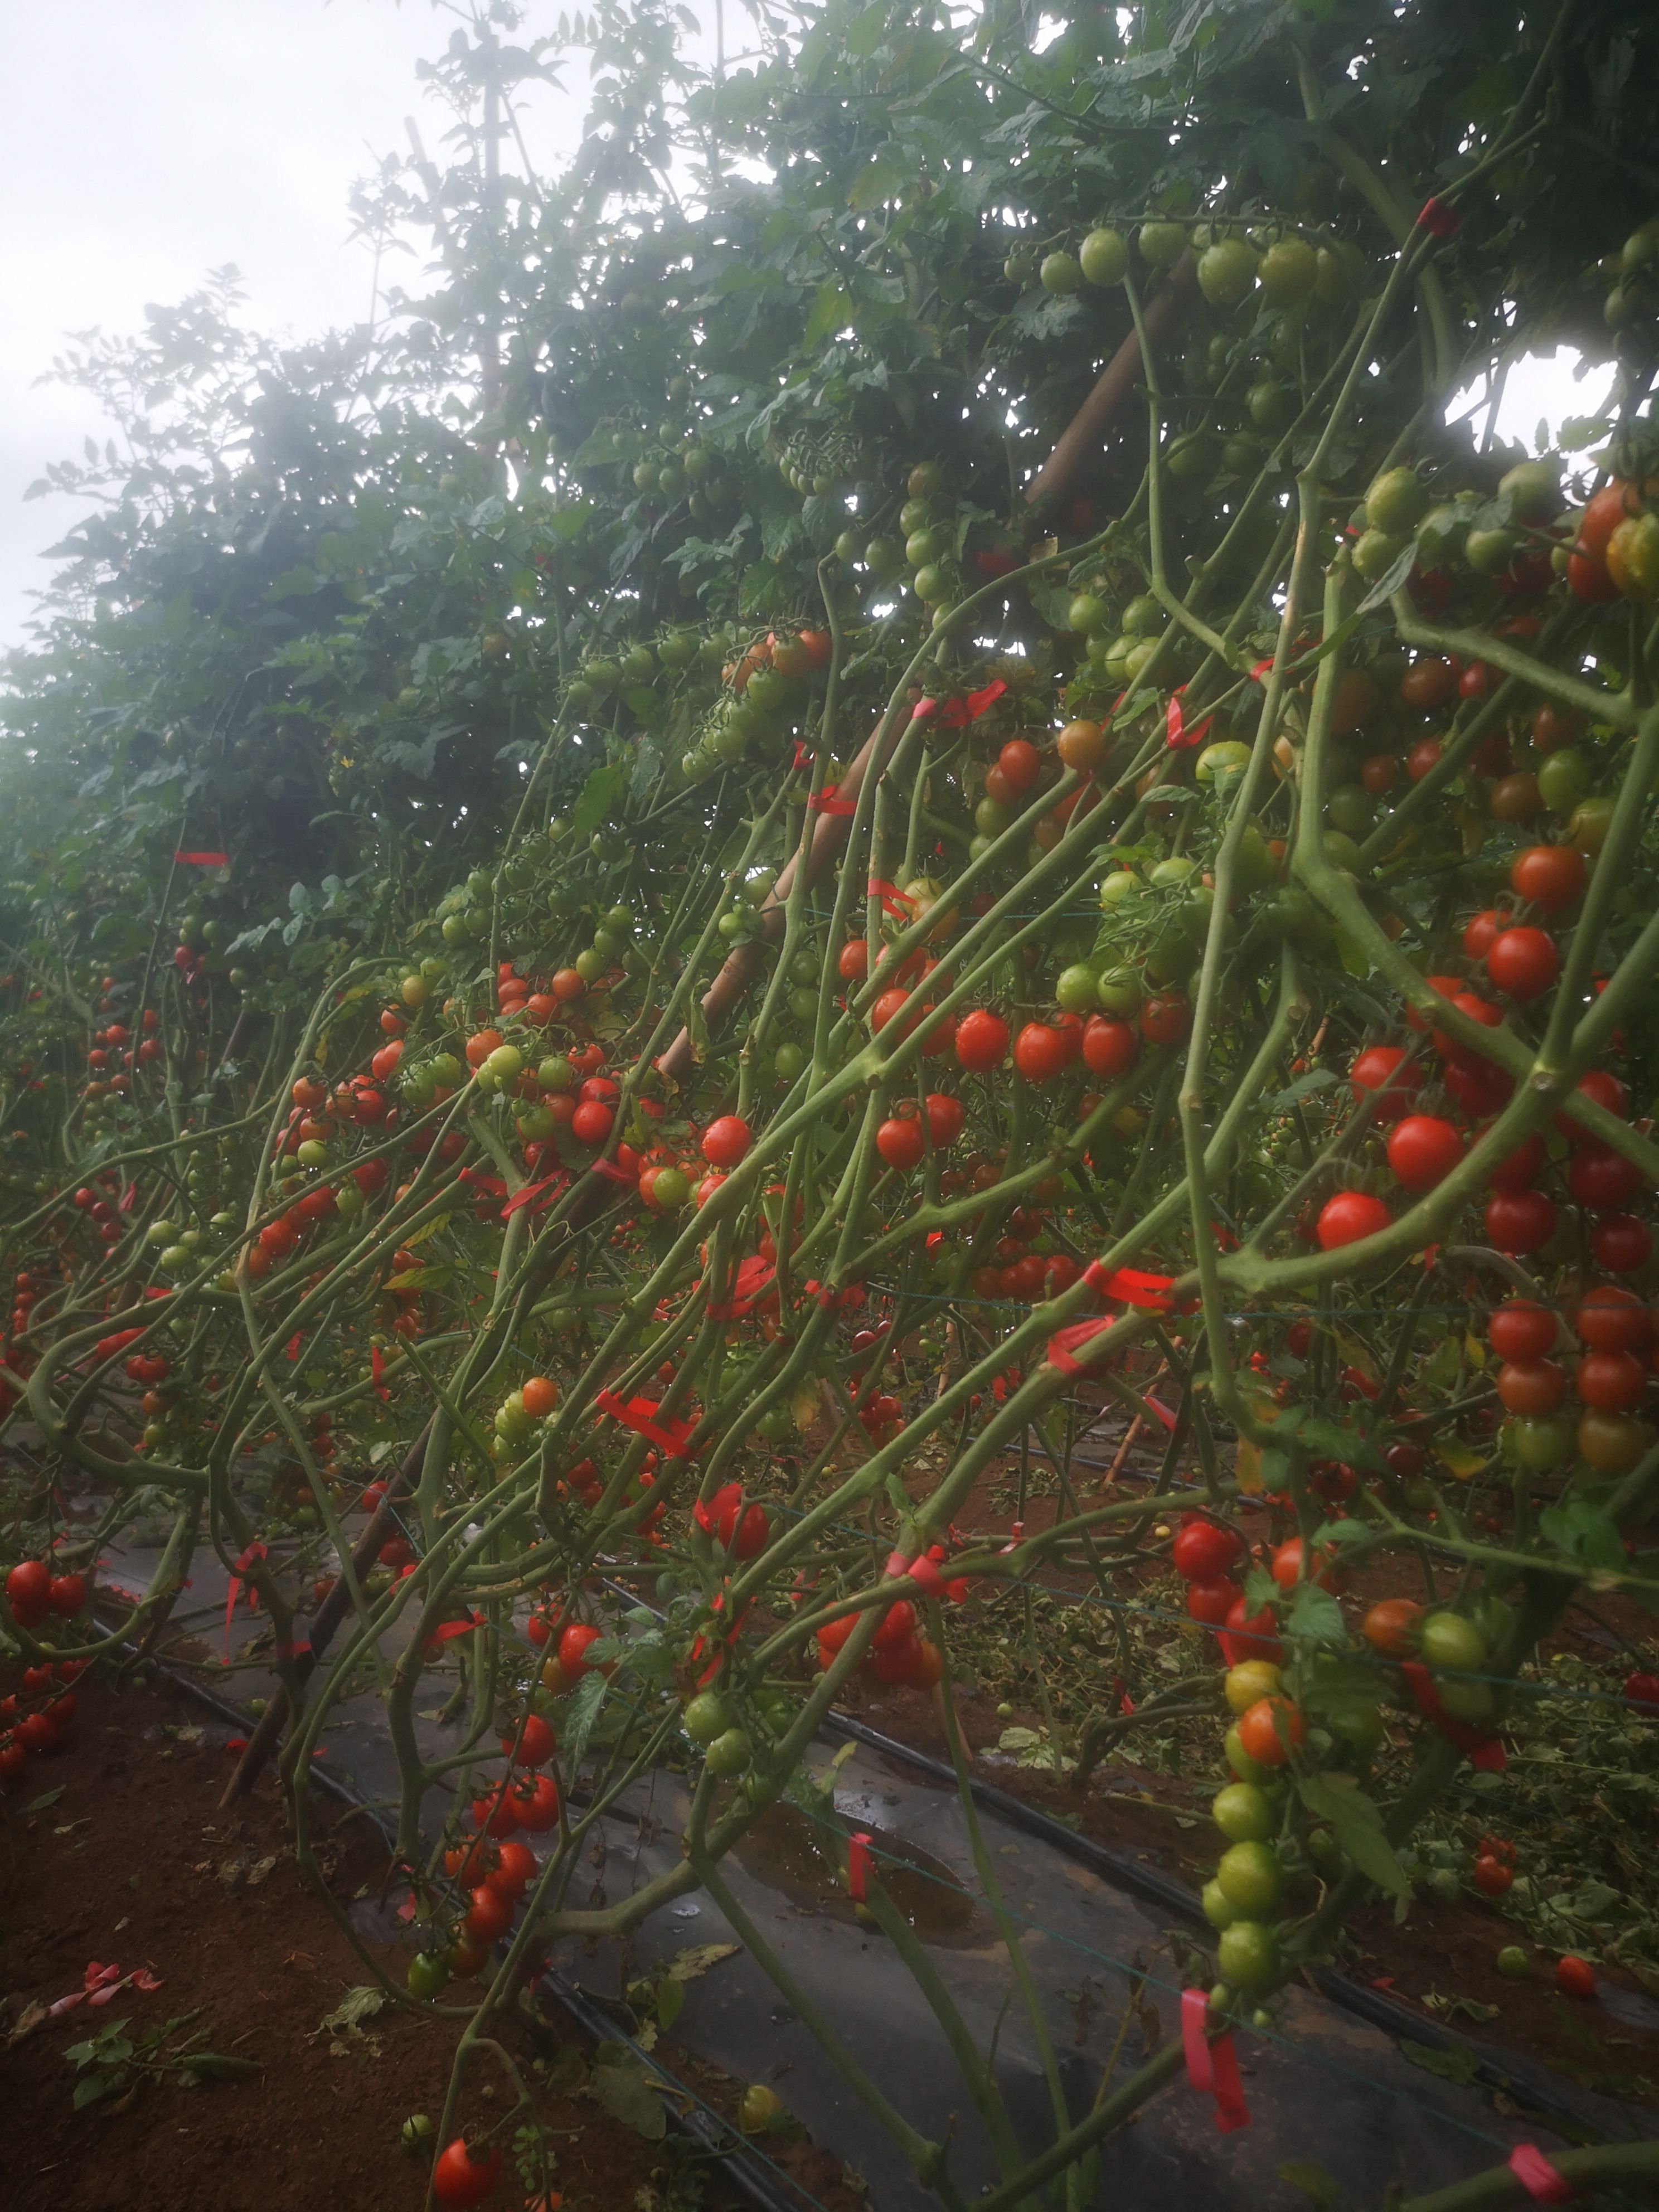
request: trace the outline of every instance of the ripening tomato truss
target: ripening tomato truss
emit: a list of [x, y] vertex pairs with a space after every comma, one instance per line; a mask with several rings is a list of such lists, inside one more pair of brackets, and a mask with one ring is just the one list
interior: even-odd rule
[[[75, 1748], [76, 1673], [126, 1632], [161, 1637], [208, 1546], [231, 1575], [225, 1644], [256, 1620], [285, 1677], [290, 1775], [381, 1646], [418, 1940], [408, 1989], [447, 2002], [507, 1936], [626, 1942], [789, 1790], [821, 1721], [856, 1694], [941, 1732], [969, 1680], [1020, 1716], [1018, 1748], [1084, 1787], [1109, 1758], [1214, 1784], [1213, 2026], [1248, 2033], [1371, 1891], [1452, 1893], [1545, 1941], [1538, 1868], [1502, 1793], [1527, 1705], [1568, 1680], [1646, 1743], [1659, 1674], [1638, 1607], [1659, 1595], [1656, 1079], [1659, 610], [1659, 217], [1573, 103], [1610, 84], [1595, 10], [1446, 26], [1425, 73], [1419, 12], [1304, 11], [1242, 59], [1229, 32], [1168, 57], [1152, 9], [1023, 50], [995, 10], [910, 63], [823, 18], [745, 75], [742, 129], [710, 81], [635, 75], [718, 173], [674, 200], [608, 111], [602, 136], [629, 213], [601, 231], [579, 186], [449, 174], [436, 304], [339, 397], [346, 352], [157, 356], [76, 371], [113, 407], [220, 378], [226, 445], [112, 495], [9, 677], [0, 1200], [12, 1302], [0, 1336], [0, 1412], [53, 1471], [6, 1493], [0, 1790]], [[1530, 458], [1445, 422], [1452, 394], [1582, 296], [1595, 269], [1620, 397], [1589, 445]], [[690, 1789], [681, 1870], [599, 1906], [578, 1864], [632, 1774], [668, 1765]], [[416, 1733], [437, 1675], [471, 1731], [453, 1818], [423, 1837]], [[502, 2153], [470, 2110], [434, 2170], [439, 2202], [483, 2201]], [[1562, 1650], [1585, 1583], [1628, 1604], [1632, 1650], [1593, 1662]], [[1280, 153], [1259, 168], [1205, 120], [1249, 109]], [[455, 94], [485, 127], [485, 48], [457, 32]], [[1659, 28], [1631, 11], [1632, 87], [1652, 82]], [[1659, 1972], [1634, 1904], [1606, 1953]], [[1170, 2078], [1175, 2044], [1111, 2094], [1128, 2109]], [[824, 1863], [855, 1892], [879, 1881], [836, 1830]], [[1471, 1763], [1487, 1832], [1449, 1844]], [[765, 209], [732, 164], [767, 145]], [[1557, 1987], [1590, 1994], [1600, 1963], [1571, 1954]], [[138, 1529], [149, 1587], [110, 1575]], [[1493, 100], [1493, 52], [1526, 60]]]

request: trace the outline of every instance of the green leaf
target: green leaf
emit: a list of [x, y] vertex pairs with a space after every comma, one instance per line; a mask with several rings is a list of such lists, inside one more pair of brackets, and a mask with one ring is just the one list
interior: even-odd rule
[[609, 1677], [594, 1670], [582, 1678], [573, 1694], [563, 1731], [563, 1760], [566, 1772], [574, 1776], [580, 1765], [610, 1686]]
[[1443, 2049], [1402, 2039], [1397, 2045], [1401, 2056], [1410, 2063], [1447, 2081], [1462, 2086], [1472, 2086], [1479, 2077], [1480, 2062], [1474, 2051], [1465, 2045], [1456, 2045]]
[[1299, 1791], [1310, 1812], [1329, 1825], [1339, 1846], [1358, 1870], [1395, 1899], [1401, 1916], [1412, 1898], [1411, 1883], [1383, 1832], [1381, 1814], [1373, 1801], [1348, 1778], [1335, 1774], [1308, 1774], [1298, 1778]]
[[1278, 2177], [1307, 2197], [1316, 2208], [1316, 2212], [1333, 2212], [1341, 2201], [1341, 2191], [1333, 2176], [1319, 2163], [1309, 2160], [1291, 2160], [1279, 2166], [1275, 2170]]
[[666, 2114], [653, 2078], [638, 2066], [605, 2063], [595, 2064], [588, 2081], [588, 2091], [607, 2113], [648, 2141], [661, 2141], [666, 2134]]
[[897, 197], [911, 180], [911, 173], [903, 165], [889, 156], [878, 156], [859, 172], [848, 195], [848, 206], [855, 212], [867, 212]]
[[626, 789], [630, 768], [625, 762], [597, 766], [590, 774], [569, 815], [570, 830], [575, 836], [585, 839], [613, 817]]
[[830, 278], [820, 286], [805, 325], [802, 343], [808, 348], [817, 346], [851, 320], [854, 311], [851, 297], [837, 279]]
[[1347, 1631], [1338, 1601], [1330, 1592], [1311, 1583], [1303, 1587], [1297, 1595], [1285, 1625], [1286, 1632], [1292, 1638], [1316, 1643], [1340, 1644], [1346, 1641]]
[[1580, 1498], [1540, 1511], [1537, 1519], [1540, 1534], [1569, 1558], [1586, 1567], [1620, 1570], [1626, 1565], [1623, 1540], [1617, 1525], [1602, 1508]]
[[104, 2097], [113, 2086], [109, 2077], [99, 2073], [82, 2077], [75, 2086], [72, 2097], [72, 2109], [81, 2110]]
[[58, 1802], [64, 1794], [64, 1785], [59, 1785], [39, 1795], [24, 1808], [25, 1814], [32, 1814], [45, 1810]]
[[684, 1983], [670, 1976], [659, 1980], [655, 1989], [655, 2009], [659, 2026], [663, 2032], [669, 2033], [683, 2009], [685, 2000], [685, 1988]]

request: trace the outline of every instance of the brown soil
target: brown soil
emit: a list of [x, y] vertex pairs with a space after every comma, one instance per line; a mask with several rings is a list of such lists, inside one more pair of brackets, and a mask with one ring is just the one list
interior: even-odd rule
[[[14, 2034], [28, 2010], [81, 1988], [88, 1962], [149, 1970], [161, 1985], [150, 1994], [128, 1987], [100, 2010], [83, 2003], [0, 2046], [0, 2102], [13, 2124], [3, 2198], [15, 2212], [304, 2212], [348, 2203], [414, 2212], [423, 2200], [426, 2166], [399, 2153], [399, 2129], [409, 2114], [441, 2115], [460, 2021], [389, 2003], [352, 2037], [319, 2026], [368, 1972], [303, 1876], [287, 1845], [281, 1802], [269, 1781], [232, 1816], [216, 1810], [228, 1765], [218, 1731], [164, 1686], [111, 1689], [83, 1678], [70, 1745], [31, 1766], [0, 1802], [0, 2027]], [[639, 2205], [733, 2212], [746, 2202], [717, 2171], [695, 2176], [678, 2142], [651, 2142], [602, 2112], [579, 2087], [589, 2054], [568, 2027], [507, 2021], [498, 2032], [535, 2096], [536, 2118], [550, 2131], [563, 2206], [608, 2212]], [[258, 2063], [256, 2075], [185, 2090], [172, 2081], [144, 2082], [124, 2106], [71, 2108], [76, 2075], [65, 2051], [122, 2020], [130, 2035], [190, 2014], [210, 2051]], [[386, 1863], [378, 1832], [319, 1799], [314, 1848], [337, 1899], [375, 1893]], [[803, 2140], [771, 2139], [767, 2152], [836, 2212], [855, 2206], [829, 2159]], [[485, 2057], [470, 2070], [461, 2118], [483, 2132], [511, 2110], [514, 2093], [499, 2065]], [[703, 2067], [695, 2075], [698, 2094], [729, 2117], [742, 2088]], [[400, 1981], [409, 1954], [395, 1943], [370, 1946]], [[522, 2204], [510, 2154], [494, 2204]], [[481, 1993], [477, 1983], [455, 1985], [461, 2002]]]

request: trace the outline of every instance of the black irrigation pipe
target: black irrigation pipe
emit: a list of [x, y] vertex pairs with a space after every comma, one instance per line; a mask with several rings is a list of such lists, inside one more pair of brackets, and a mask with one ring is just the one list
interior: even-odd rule
[[[635, 2060], [666, 2090], [665, 2113], [669, 2124], [696, 2142], [759, 2212], [799, 2212], [817, 2202], [803, 2191], [783, 2192], [769, 2171], [739, 2144], [722, 2143], [730, 2130], [705, 2113], [694, 2093], [580, 1989], [556, 1970], [548, 1969], [538, 1978], [535, 1989], [561, 2010], [578, 2031], [592, 2042], [623, 2042]], [[141, 1662], [143, 1670], [239, 1731], [252, 1725], [252, 1717], [174, 1668], [150, 1656]], [[309, 1778], [327, 1795], [364, 1814], [391, 1842], [390, 1824], [361, 1793], [339, 1776], [313, 1762]]]
[[[1536, 2081], [1509, 2073], [1466, 2039], [1413, 2012], [1399, 2002], [1328, 1966], [1314, 1966], [1303, 1970], [1316, 1993], [1392, 2037], [1463, 2055], [1472, 2063], [1474, 2080], [1539, 2112], [1568, 2123], [1577, 2136], [1588, 2125], [1583, 2114]], [[969, 1777], [974, 1801], [1010, 1825], [1100, 1875], [1112, 1885], [1212, 1933], [1197, 1895], [1183, 1883], [1150, 1868], [1129, 1855], [1090, 1839], [994, 1784]], [[844, 1713], [831, 1711], [822, 1724], [826, 1730], [853, 1739], [882, 1756], [953, 1790], [958, 1785], [955, 1768]]]

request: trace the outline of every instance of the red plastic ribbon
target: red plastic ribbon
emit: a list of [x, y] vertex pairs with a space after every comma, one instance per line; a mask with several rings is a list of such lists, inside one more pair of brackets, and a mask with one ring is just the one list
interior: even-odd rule
[[1085, 1267], [1082, 1279], [1104, 1298], [1135, 1305], [1154, 1311], [1170, 1311], [1173, 1303], [1165, 1294], [1172, 1285], [1174, 1278], [1127, 1268], [1107, 1271], [1097, 1260]]
[[815, 757], [813, 753], [797, 739], [794, 743], [791, 768], [792, 772], [798, 772], [811, 766]]
[[501, 1211], [501, 1218], [505, 1220], [544, 1194], [551, 1191], [555, 1186], [562, 1187], [568, 1183], [569, 1178], [564, 1170], [560, 1170], [537, 1182], [525, 1185], [509, 1197]]
[[495, 1199], [505, 1199], [507, 1194], [507, 1188], [504, 1181], [500, 1178], [485, 1175], [477, 1170], [463, 1167], [458, 1170], [458, 1179], [477, 1190], [482, 1197]]
[[428, 1646], [441, 1646], [459, 1637], [469, 1633], [480, 1624], [481, 1616], [474, 1613], [464, 1620], [447, 1621], [439, 1625], [425, 1640]]
[[312, 1654], [313, 1646], [307, 1638], [301, 1638], [290, 1643], [280, 1644], [275, 1646], [274, 1655], [278, 1661], [291, 1660]]
[[1046, 1356], [1048, 1364], [1063, 1375], [1073, 1375], [1083, 1371], [1079, 1362], [1072, 1356], [1073, 1348], [1109, 1330], [1115, 1325], [1115, 1316], [1098, 1316], [1063, 1328], [1048, 1340]]
[[902, 921], [909, 920], [909, 910], [915, 904], [914, 900], [900, 891], [896, 885], [884, 878], [871, 876], [866, 884], [867, 896], [878, 898], [884, 913]]
[[175, 864], [213, 867], [224, 867], [229, 865], [228, 856], [225, 852], [213, 851], [174, 850], [173, 860]]
[[1217, 2128], [1222, 2132], [1231, 2132], [1249, 2124], [1250, 2118], [1243, 2099], [1231, 2033], [1224, 2033], [1211, 2042], [1206, 2033], [1208, 1999], [1205, 1991], [1191, 1988], [1182, 1994], [1182, 2028], [1188, 2075], [1190, 2084], [1201, 2093], [1212, 2094], [1215, 2100]]
[[1570, 2201], [1577, 2193], [1572, 2186], [1535, 2144], [1524, 2142], [1516, 2147], [1506, 2163], [1535, 2203], [1555, 2204]]
[[931, 1553], [924, 1552], [908, 1560], [901, 1551], [895, 1550], [889, 1557], [884, 1575], [890, 1578], [908, 1576], [925, 1595], [936, 1597], [947, 1595], [947, 1583]]
[[1253, 665], [1249, 673], [1249, 680], [1264, 685], [1267, 675], [1271, 672], [1273, 665], [1271, 657], [1259, 660]]
[[708, 1310], [710, 1317], [718, 1320], [735, 1320], [745, 1317], [763, 1304], [775, 1274], [775, 1263], [756, 1254], [743, 1260], [737, 1272], [732, 1300], [723, 1304], [710, 1304]]
[[1185, 728], [1183, 710], [1181, 703], [1184, 684], [1171, 695], [1166, 713], [1166, 750], [1194, 748], [1202, 743], [1211, 726], [1213, 716], [1206, 716], [1191, 730]]
[[[963, 699], [947, 702], [939, 711], [939, 718], [946, 727], [959, 727], [981, 718], [1007, 690], [1006, 681], [995, 679], [983, 689], [969, 694]], [[933, 702], [924, 701], [920, 704], [912, 719], [924, 719], [921, 712], [921, 706], [932, 706]]]
[[871, 1836], [867, 1832], [854, 1832], [848, 1836], [848, 1881], [849, 1894], [854, 1902], [863, 1903], [866, 1899]]
[[1415, 218], [1415, 227], [1425, 228], [1434, 237], [1443, 238], [1454, 235], [1461, 228], [1461, 219], [1447, 204], [1437, 197], [1430, 196]]
[[[242, 1587], [242, 1578], [253, 1562], [268, 1556], [265, 1544], [256, 1542], [251, 1544], [243, 1551], [229, 1579], [224, 1615], [224, 1656], [227, 1664], [229, 1659], [229, 1632], [234, 1607]], [[248, 1593], [249, 1607], [251, 1611], [256, 1601], [256, 1594], [251, 1587]]]
[[829, 815], [851, 817], [856, 811], [856, 801], [840, 798], [838, 786], [826, 785], [817, 793], [809, 794], [806, 802], [809, 810]]
[[380, 1346], [371, 1346], [371, 1375], [372, 1383], [376, 1395], [383, 1401], [389, 1400], [389, 1392], [384, 1383], [385, 1362]]
[[636, 1174], [611, 1159], [599, 1158], [590, 1164], [592, 1171], [607, 1179], [621, 1183], [631, 1183], [636, 1181]]
[[1455, 1747], [1468, 1754], [1473, 1765], [1482, 1771], [1500, 1772], [1506, 1768], [1506, 1757], [1500, 1741], [1452, 1717], [1444, 1709], [1428, 1669], [1419, 1660], [1401, 1662], [1401, 1669], [1421, 1711]]
[[1144, 1402], [1167, 1431], [1172, 1433], [1178, 1425], [1177, 1416], [1151, 1395], [1146, 1396]]
[[654, 1443], [670, 1457], [684, 1458], [689, 1455], [684, 1447], [692, 1432], [692, 1424], [677, 1416], [666, 1416], [660, 1423], [657, 1420], [660, 1403], [635, 1395], [625, 1401], [608, 1389], [599, 1391], [594, 1401], [596, 1409]]
[[285, 1350], [285, 1357], [290, 1363], [297, 1361], [300, 1352], [302, 1339], [301, 1332], [296, 1331], [288, 1342]]

